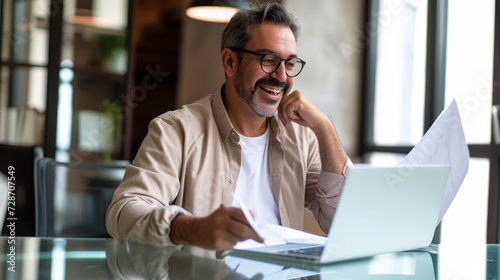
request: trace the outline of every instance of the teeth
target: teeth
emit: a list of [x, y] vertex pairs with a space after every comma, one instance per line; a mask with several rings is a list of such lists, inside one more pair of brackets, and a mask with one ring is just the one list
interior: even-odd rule
[[276, 95], [278, 95], [281, 91], [281, 89], [274, 89], [266, 88], [262, 87], [264, 90], [275, 94]]

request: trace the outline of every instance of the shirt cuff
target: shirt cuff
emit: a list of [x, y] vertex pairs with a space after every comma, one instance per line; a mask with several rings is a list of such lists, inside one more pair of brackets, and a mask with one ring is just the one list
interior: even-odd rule
[[[348, 173], [350, 169], [354, 167], [354, 165], [350, 159], [349, 157], [348, 157], [344, 166], [342, 174], [333, 173], [325, 171], [322, 169], [319, 176], [318, 180], [318, 184], [322, 190], [323, 188], [324, 190], [323, 186], [342, 186], [345, 178], [346, 178]], [[332, 189], [330, 188], [325, 188], [328, 189]]]
[[351, 158], [347, 157], [347, 160], [344, 166], [343, 171], [343, 176], [346, 177], [347, 177], [348, 171], [349, 173], [350, 168], [353, 168], [354, 166], [354, 165], [350, 159]]
[[[166, 240], [166, 244], [169, 245], [169, 244], [174, 245], [178, 245], [174, 243], [173, 243], [171, 239], [170, 238], [170, 234], [172, 222], [177, 216], [181, 215], [192, 216], [192, 214], [179, 206], [173, 205], [168, 206], [175, 209], [176, 210], [171, 211], [167, 216], [166, 218], [168, 222], [168, 224], [165, 231], [165, 235], [164, 237]], [[165, 245], [165, 244], [161, 244], [161, 245]]]

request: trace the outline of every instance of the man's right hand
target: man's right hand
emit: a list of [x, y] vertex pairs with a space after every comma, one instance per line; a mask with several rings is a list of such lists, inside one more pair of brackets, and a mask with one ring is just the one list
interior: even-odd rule
[[238, 242], [251, 239], [261, 243], [264, 242], [251, 227], [248, 223], [241, 209], [222, 205], [207, 217], [202, 218], [183, 215], [179, 215], [172, 221], [170, 234], [170, 238], [173, 243], [178, 244], [194, 245], [208, 249], [218, 250], [231, 249]]

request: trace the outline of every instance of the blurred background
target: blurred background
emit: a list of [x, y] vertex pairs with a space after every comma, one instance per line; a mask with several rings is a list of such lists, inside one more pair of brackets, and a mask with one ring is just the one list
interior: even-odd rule
[[[220, 56], [220, 35], [225, 26], [225, 22], [211, 22], [193, 19], [185, 15], [185, 9], [193, 3], [187, 0], [146, 0], [142, 1], [110, 0], [67, 0], [61, 1], [39, 0], [34, 1], [2, 0], [2, 14], [1, 123], [0, 142], [42, 145], [46, 156], [53, 156], [62, 161], [94, 161], [102, 159], [133, 159], [146, 133], [149, 121], [164, 112], [178, 108], [219, 90], [224, 80]], [[314, 7], [299, 1], [284, 1], [285, 6], [299, 19], [302, 29], [297, 52], [308, 63], [296, 85], [326, 111], [335, 123], [350, 154], [355, 157], [358, 152], [360, 97], [362, 85], [362, 48], [346, 56], [339, 47], [342, 43], [355, 44], [357, 39], [351, 33], [363, 29], [365, 6], [364, 1], [317, 1]], [[245, 5], [245, 1], [225, 1]]]
[[[281, 0], [287, 8], [297, 18], [302, 28], [297, 47], [297, 54], [307, 62], [303, 72], [295, 79], [295, 86], [316, 103], [331, 119], [349, 156], [356, 162], [390, 165], [397, 164], [420, 139], [442, 111], [455, 99], [459, 107], [471, 158], [469, 172], [462, 187], [440, 227], [441, 242], [472, 243], [498, 243], [499, 195], [498, 177], [500, 136], [498, 122], [499, 95], [495, 90], [500, 80], [496, 52], [499, 38], [495, 18], [500, 14], [493, 0], [468, 1], [428, 0], [313, 0], [307, 1]], [[220, 56], [220, 35], [225, 26], [224, 22], [209, 22], [188, 17], [185, 12], [196, 1], [184, 0], [2, 0], [0, 8], [0, 29], [2, 33], [0, 78], [0, 143], [42, 146], [45, 155], [61, 161], [83, 161], [87, 162], [133, 160], [152, 118], [218, 91], [224, 79]], [[244, 5], [243, 1], [207, 1], [210, 5], [234, 2]]]

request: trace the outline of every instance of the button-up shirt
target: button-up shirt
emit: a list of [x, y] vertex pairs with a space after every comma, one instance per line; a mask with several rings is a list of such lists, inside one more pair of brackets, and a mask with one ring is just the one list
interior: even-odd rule
[[[172, 244], [169, 237], [171, 221], [179, 214], [199, 216], [207, 216], [222, 204], [230, 205], [235, 191], [241, 164], [241, 148], [239, 144], [239, 136], [233, 127], [224, 106], [222, 94], [224, 86], [221, 91], [179, 109], [162, 114], [150, 122], [148, 132], [134, 160], [127, 168], [122, 182], [115, 192], [107, 214], [106, 226], [110, 235], [116, 238], [158, 245]], [[304, 206], [312, 212], [324, 231], [328, 232], [340, 195], [348, 164], [344, 167], [344, 174], [334, 174], [322, 170], [317, 139], [311, 129], [293, 123], [285, 128], [277, 116], [269, 117], [270, 132], [269, 151], [269, 172], [273, 196], [277, 202], [282, 225], [301, 230], [303, 226]]]

